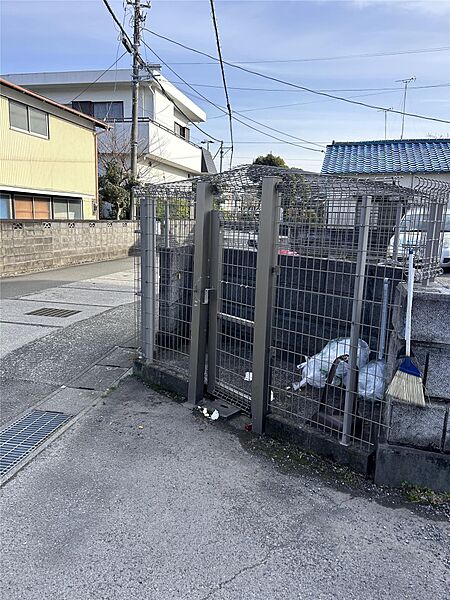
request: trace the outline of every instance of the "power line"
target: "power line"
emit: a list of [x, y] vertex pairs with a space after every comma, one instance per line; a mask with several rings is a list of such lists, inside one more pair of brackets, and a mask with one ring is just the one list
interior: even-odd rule
[[[117, 71], [118, 73], [117, 62], [115, 66], [115, 71], [114, 84], [113, 93], [115, 93], [117, 88]], [[127, 6], [124, 2], [124, 12], [122, 22], [122, 26], [124, 26], [127, 12]], [[117, 60], [121, 43], [121, 39], [119, 35], [117, 48], [116, 53], [116, 60]], [[107, 120], [109, 116], [112, 106], [113, 102], [110, 102], [109, 105], [108, 109], [106, 113], [105, 120]]]
[[227, 87], [225, 71], [219, 36], [219, 34], [214, 5], [214, 0], [210, 0], [211, 15], [214, 29], [217, 49], [219, 59], [224, 90], [229, 120], [230, 138], [231, 145], [230, 154], [230, 169], [232, 166], [233, 154], [234, 150], [233, 141], [233, 124], [231, 104]]
[[[351, 104], [357, 105], [376, 110], [383, 110], [385, 107], [373, 105], [324, 92], [303, 86], [275, 77], [225, 61], [223, 62], [231, 67], [250, 74], [272, 81], [298, 89], [309, 92], [313, 94], [327, 97]], [[185, 49], [202, 55], [217, 61], [213, 56], [205, 52], [195, 49], [157, 33], [147, 29], [149, 33]], [[426, 116], [413, 113], [404, 113], [399, 110], [391, 110], [390, 112], [430, 121], [439, 122], [448, 124], [450, 121], [433, 117]]]
[[189, 118], [171, 97], [167, 94], [160, 81], [155, 76], [147, 64], [140, 55], [133, 47], [133, 43], [111, 7], [108, 0], [103, 0], [103, 2], [108, 10], [108, 11], [119, 28], [123, 36], [122, 42], [129, 53], [137, 56], [140, 66], [148, 72], [152, 78], [159, 86], [163, 94], [175, 107], [184, 117], [189, 122], [201, 132], [219, 142], [220, 140], [209, 134], [192, 121]]
[[[403, 90], [403, 87], [381, 87], [377, 88], [334, 88], [320, 89], [317, 91], [326, 92], [354, 92], [387, 91], [399, 91]], [[283, 88], [268, 88], [254, 87], [232, 86], [228, 86], [228, 89], [232, 90], [249, 91], [274, 92], [292, 92], [297, 93], [305, 90], [291, 90]], [[435, 84], [409, 87], [410, 91], [415, 90], [450, 87], [450, 83], [441, 83], [439, 84]], [[192, 83], [193, 86], [200, 87], [222, 89], [222, 85], [204, 84]], [[168, 63], [173, 64], [177, 63]]]
[[89, 89], [93, 85], [99, 81], [104, 75], [114, 67], [115, 67], [120, 60], [127, 54], [127, 50], [118, 58], [106, 69], [92, 82], [75, 97], [70, 101], [73, 102], [76, 100]]
[[[219, 110], [225, 115], [227, 113], [226, 109], [214, 102], [197, 90], [185, 80], [157, 54], [153, 48], [151, 47], [143, 40], [143, 44], [155, 55], [160, 62], [164, 65], [178, 78], [183, 82], [199, 96], [196, 96], [204, 100]], [[319, 150], [281, 139], [259, 129], [243, 121], [235, 116], [238, 114], [249, 120], [248, 118], [235, 111], [232, 115], [233, 119], [251, 130], [271, 138], [272, 139], [311, 151], [318, 152], [324, 152]], [[263, 127], [271, 129], [282, 135], [284, 135], [310, 144], [319, 145], [314, 142], [310, 142], [309, 140], [304, 140], [281, 131], [273, 129], [262, 123], [252, 120], [257, 124]], [[213, 136], [209, 136], [216, 141], [221, 141]]]
[[[266, 110], [280, 108], [285, 108], [303, 106], [313, 104], [317, 104], [321, 102], [328, 102], [332, 100], [326, 100], [320, 101], [314, 100], [316, 101], [297, 103], [292, 103], [288, 104], [267, 106], [245, 109], [241, 109], [238, 114], [250, 112], [254, 112], [262, 110]], [[387, 92], [378, 92], [376, 93], [366, 94], [351, 96], [355, 98], [366, 97], [380, 95], [385, 95]], [[209, 117], [209, 120], [221, 118], [225, 115], [219, 114], [221, 115], [214, 115], [211, 117]], [[393, 93], [392, 91], [388, 93]]]
[[[202, 133], [217, 142], [221, 142], [222, 141], [206, 132], [195, 123], [188, 118], [185, 114], [167, 93], [161, 83], [160, 80], [153, 76], [153, 73], [152, 76], [155, 81], [159, 86], [163, 94], [187, 120], [192, 123], [192, 125]], [[148, 44], [143, 40], [143, 45], [151, 51], [163, 65], [164, 65], [177, 77], [181, 78]], [[224, 109], [208, 100], [205, 96], [201, 95], [201, 97], [212, 104], [217, 108], [223, 112], [224, 112]], [[196, 90], [192, 88], [194, 91]]]
[[[354, 58], [360, 58], [383, 57], [402, 55], [440, 52], [449, 50], [450, 46], [443, 46], [441, 47], [427, 48], [388, 52], [368, 53], [362, 53], [337, 56], [313, 57], [302, 58], [284, 59], [258, 60], [246, 60], [230, 61], [231, 63], [240, 65], [245, 64], [268, 64], [287, 63], [310, 62], [330, 61], [339, 60], [344, 60]], [[182, 65], [199, 65], [214, 64], [214, 62], [177, 62], [171, 64]]]
[[123, 38], [122, 37], [122, 42], [124, 46], [129, 53], [133, 53], [133, 43], [131, 39], [118, 18], [115, 14], [112, 8], [107, 0], [102, 0], [105, 6], [122, 34]]

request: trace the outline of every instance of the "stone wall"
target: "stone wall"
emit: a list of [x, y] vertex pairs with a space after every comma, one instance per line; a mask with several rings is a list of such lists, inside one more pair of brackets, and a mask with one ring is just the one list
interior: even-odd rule
[[130, 221], [23, 221], [1, 220], [0, 225], [0, 241], [1, 247], [0, 276], [7, 276], [92, 262], [105, 261], [135, 254], [135, 238], [136, 222]]
[[[415, 286], [412, 319], [412, 351], [419, 366], [423, 371], [428, 355], [428, 372], [426, 378], [427, 403], [423, 408], [395, 401], [388, 406], [386, 420], [389, 425], [387, 440], [378, 447], [376, 478], [378, 483], [398, 486], [404, 481], [442, 491], [450, 491], [450, 302], [450, 287], [436, 283], [426, 286]], [[394, 330], [390, 340], [388, 376], [393, 373], [397, 365], [396, 354], [404, 347], [405, 314], [406, 308], [406, 288], [404, 284], [400, 284], [397, 289], [396, 307], [392, 320]]]

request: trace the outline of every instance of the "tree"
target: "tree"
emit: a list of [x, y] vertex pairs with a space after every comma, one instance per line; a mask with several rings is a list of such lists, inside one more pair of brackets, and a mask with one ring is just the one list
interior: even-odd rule
[[286, 163], [282, 157], [273, 155], [272, 153], [269, 153], [265, 156], [259, 156], [254, 160], [253, 164], [269, 166], [280, 167], [287, 167]]
[[130, 202], [130, 191], [133, 183], [131, 179], [128, 171], [124, 169], [120, 162], [114, 158], [110, 158], [112, 159], [104, 165], [104, 173], [99, 178], [99, 195], [101, 208], [101, 212], [109, 206], [105, 203], [109, 203], [112, 213], [111, 217], [118, 219], [129, 218]]

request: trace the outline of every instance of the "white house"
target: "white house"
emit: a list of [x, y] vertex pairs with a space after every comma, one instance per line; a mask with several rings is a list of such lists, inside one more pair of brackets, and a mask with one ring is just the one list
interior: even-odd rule
[[[190, 140], [191, 123], [202, 123], [207, 119], [204, 111], [161, 75], [157, 65], [151, 69], [153, 76], [144, 73], [139, 88], [138, 168], [141, 179], [155, 183], [175, 181], [215, 170], [214, 164], [208, 151]], [[15, 83], [93, 117], [114, 124], [109, 132], [100, 136], [98, 141], [100, 165], [112, 154], [119, 155], [124, 162], [129, 164], [131, 120], [131, 69], [119, 69], [104, 74], [100, 71], [83, 71], [13, 74], [4, 76]]]

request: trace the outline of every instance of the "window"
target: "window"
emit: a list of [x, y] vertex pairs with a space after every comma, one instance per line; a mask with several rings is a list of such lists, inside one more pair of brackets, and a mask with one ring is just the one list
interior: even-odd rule
[[[68, 220], [82, 219], [83, 215], [81, 198], [74, 198], [37, 196], [21, 194], [14, 194], [12, 204], [14, 211], [14, 218], [18, 220], [32, 219], [41, 220], [57, 219]], [[11, 199], [9, 194], [0, 194], [0, 218], [5, 219], [12, 218], [11, 211]]]
[[189, 128], [181, 125], [175, 121], [174, 126], [174, 130], [175, 134], [179, 136], [188, 141], [189, 141], [189, 136], [190, 132]]
[[72, 103], [72, 108], [78, 111], [101, 120], [121, 120], [124, 118], [123, 101], [117, 101], [93, 102], [89, 101], [76, 101]]
[[89, 116], [93, 116], [93, 103], [90, 101], [73, 101], [72, 104], [72, 108]]
[[114, 102], [94, 102], [94, 117], [100, 120], [119, 120], [123, 119], [123, 102], [116, 101]]
[[54, 219], [66, 219], [68, 218], [68, 214], [67, 201], [65, 200], [60, 200], [54, 199], [53, 202], [53, 215]]
[[34, 208], [34, 219], [51, 219], [50, 212], [50, 198], [33, 198]]
[[71, 198], [53, 197], [53, 219], [65, 219], [74, 220], [83, 218], [82, 213], [82, 206], [81, 199]]
[[48, 138], [48, 114], [42, 111], [11, 100], [9, 102], [10, 124], [12, 128], [44, 137]]
[[11, 198], [10, 194], [0, 193], [0, 219], [11, 219]]
[[69, 199], [68, 204], [68, 211], [69, 219], [82, 219], [82, 211], [81, 202], [82, 201], [78, 200]]
[[48, 137], [48, 115], [42, 111], [34, 109], [30, 107], [28, 108], [29, 122], [29, 128], [30, 132], [43, 136]]
[[14, 195], [14, 215], [16, 219], [51, 219], [50, 204], [50, 197], [39, 197], [20, 195]]
[[11, 127], [12, 127], [26, 131], [28, 131], [28, 115], [27, 108], [25, 105], [10, 101], [9, 103], [10, 117], [10, 123]]

